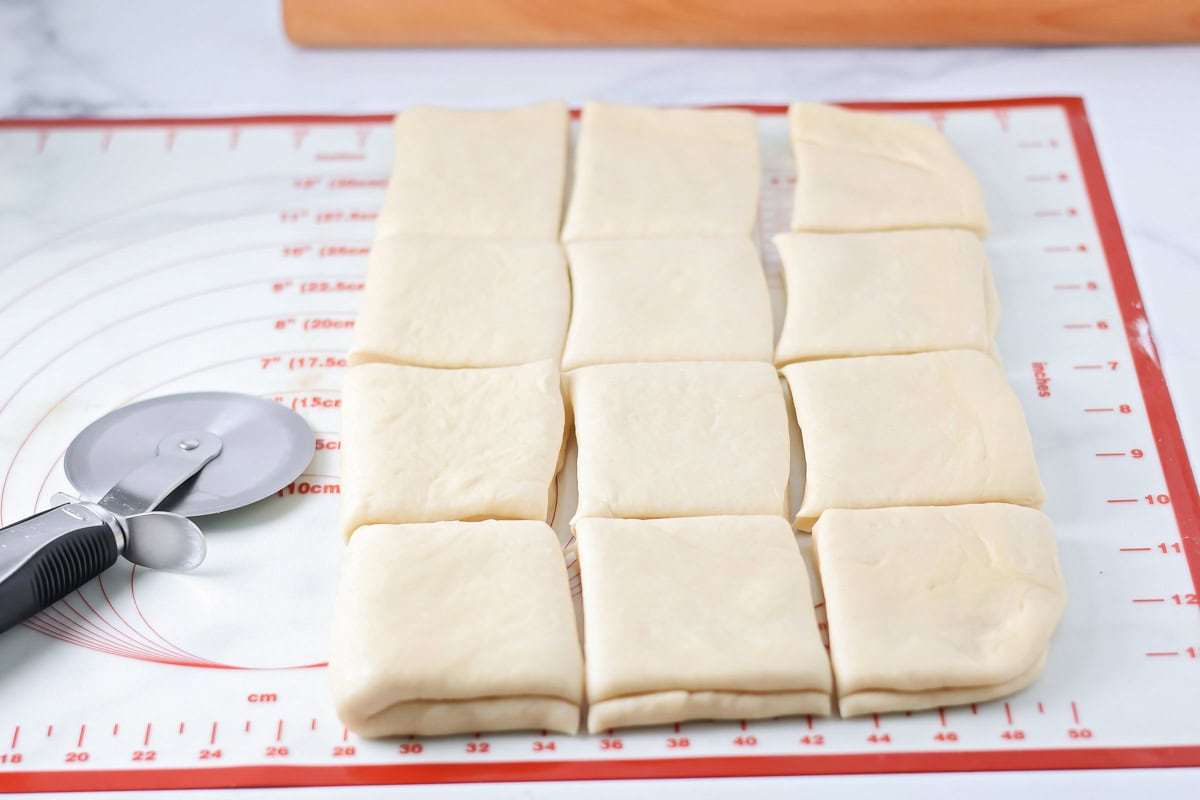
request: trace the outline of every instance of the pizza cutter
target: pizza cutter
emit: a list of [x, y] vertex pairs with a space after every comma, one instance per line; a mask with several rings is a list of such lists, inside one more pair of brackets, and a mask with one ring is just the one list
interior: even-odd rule
[[122, 407], [94, 421], [76, 436], [65, 453], [65, 474], [82, 499], [59, 495], [57, 506], [0, 529], [0, 633], [44, 609], [106, 570], [121, 556], [140, 566], [183, 572], [197, 567], [206, 555], [206, 542], [200, 529], [189, 517], [220, 513], [263, 499], [295, 480], [308, 465], [315, 450], [315, 437], [300, 415], [272, 401], [248, 395], [224, 392], [195, 392], [158, 397]]

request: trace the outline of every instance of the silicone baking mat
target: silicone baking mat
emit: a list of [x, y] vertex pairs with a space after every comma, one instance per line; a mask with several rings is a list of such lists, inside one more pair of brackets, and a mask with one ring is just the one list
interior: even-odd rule
[[[1071, 600], [1040, 682], [1004, 702], [862, 719], [794, 719], [681, 725], [575, 737], [527, 733], [367, 742], [346, 733], [332, 712], [323, 669], [330, 603], [343, 547], [335, 531], [340, 380], [372, 233], [393, 151], [386, 117], [11, 121], [0, 129], [0, 511], [5, 523], [47, 506], [54, 491], [68, 489], [60, 459], [73, 434], [96, 415], [136, 398], [185, 390], [228, 389], [260, 393], [301, 412], [319, 434], [319, 449], [308, 473], [270, 500], [208, 521], [209, 561], [191, 576], [145, 572], [123, 564], [0, 640], [0, 791], [114, 789], [1094, 767], [1200, 764], [1200, 622], [1196, 577], [1200, 575], [1197, 492], [1082, 105], [1076, 98], [866, 105], [939, 125], [981, 176], [995, 226], [987, 245], [1003, 301], [1000, 353], [1027, 413], [1049, 496]], [[760, 116], [765, 174], [760, 240], [786, 227], [793, 181], [783, 108], [754, 108]], [[767, 245], [764, 262], [778, 299], [778, 263]]]

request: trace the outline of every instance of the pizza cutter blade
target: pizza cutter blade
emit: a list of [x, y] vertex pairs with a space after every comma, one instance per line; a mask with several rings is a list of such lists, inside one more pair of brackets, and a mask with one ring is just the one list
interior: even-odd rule
[[0, 529], [0, 633], [41, 610], [106, 570], [120, 555], [137, 564], [158, 569], [189, 570], [201, 564], [207, 548], [200, 528], [188, 518], [231, 510], [265, 498], [299, 477], [315, 452], [315, 438], [302, 417], [287, 408], [259, 397], [227, 392], [195, 392], [154, 398], [117, 409], [91, 423], [70, 443], [64, 463], [67, 476], [82, 499], [66, 498], [62, 504]]

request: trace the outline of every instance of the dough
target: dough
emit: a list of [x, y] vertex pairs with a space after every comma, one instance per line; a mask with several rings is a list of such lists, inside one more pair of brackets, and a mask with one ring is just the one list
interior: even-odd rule
[[832, 508], [854, 509], [914, 505], [949, 505], [980, 502], [1004, 502], [1039, 507], [1045, 498], [1021, 406], [997, 364], [981, 352], [957, 350], [922, 354], [852, 358], [797, 363], [784, 367], [802, 436], [806, 467], [806, 485], [795, 525], [808, 531], [821, 513]]
[[787, 415], [777, 374], [770, 363], [738, 362], [678, 362], [672, 363], [602, 365], [580, 368], [567, 375], [578, 447], [578, 503], [576, 518], [591, 517], [653, 518], [733, 514], [785, 514], [790, 459]]
[[343, 384], [341, 531], [347, 540], [360, 525], [486, 518], [546, 520], [550, 493], [563, 446], [565, 415], [557, 368], [553, 362], [544, 361], [524, 366], [466, 370], [440, 370], [385, 364], [367, 364], [350, 369]]
[[993, 333], [993, 318], [998, 312], [986, 256], [980, 240], [968, 231], [952, 229], [926, 229], [904, 231], [838, 234], [797, 233], [776, 235], [774, 242], [781, 255], [787, 295], [787, 310], [775, 357], [777, 363], [848, 356], [897, 354], [952, 349], [990, 350]]
[[675, 237], [749, 237], [756, 218], [761, 174], [756, 119], [751, 112], [728, 110], [666, 109], [621, 106], [590, 102], [584, 107], [577, 149], [573, 191], [563, 231], [563, 240]]
[[1003, 504], [826, 511], [813, 529], [816, 564], [825, 599], [832, 658], [841, 715], [850, 716], [983, 701], [1010, 694], [1032, 683], [1041, 671], [1050, 638], [1065, 608], [1066, 598], [1051, 521], [1038, 510]]
[[392, 237], [374, 241], [369, 261], [366, 293], [356, 322], [349, 360], [352, 365], [378, 361], [443, 368], [507, 366], [549, 359], [560, 359], [570, 310], [570, 287], [564, 258], [559, 243]]
[[703, 360], [771, 361], [773, 339], [772, 314], [765, 276], [756, 251], [748, 239], [645, 239], [578, 243], [567, 246], [573, 292], [573, 312], [563, 360], [563, 370], [598, 363]]
[[806, 568], [788, 523], [778, 516], [728, 516], [652, 520], [580, 519], [576, 529], [583, 592], [589, 731], [698, 719], [763, 717], [796, 714], [828, 714], [832, 688], [829, 662], [817, 628]]
[[569, 118], [565, 104], [556, 101], [507, 110], [455, 110], [415, 106], [397, 116], [394, 124], [396, 156], [383, 208], [375, 226], [378, 237], [398, 234], [499, 239], [557, 239], [564, 191]]
[[795, 231], [835, 232], [947, 227], [965, 228], [984, 236], [989, 228], [982, 190], [977, 178], [940, 133], [926, 124], [888, 114], [854, 111], [813, 103], [796, 103], [789, 108], [789, 125], [797, 171], [797, 185], [791, 226]]
[[360, 736], [429, 735], [512, 729], [546, 729], [570, 734], [577, 732], [582, 691], [583, 668], [566, 569], [556, 535], [545, 523], [528, 521], [491, 521], [398, 525], [372, 525], [360, 529], [348, 545], [335, 605], [329, 672], [338, 717]]

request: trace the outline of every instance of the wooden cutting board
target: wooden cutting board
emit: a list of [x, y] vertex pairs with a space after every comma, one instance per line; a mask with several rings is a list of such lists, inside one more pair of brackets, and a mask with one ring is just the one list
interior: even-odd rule
[[458, 46], [581, 46], [644, 45], [691, 46], [744, 45], [872, 45], [895, 46], [924, 45], [1158, 43], [1200, 41], [1200, 0], [791, 0], [445, 0], [282, 0], [285, 28], [292, 42], [307, 47]]

